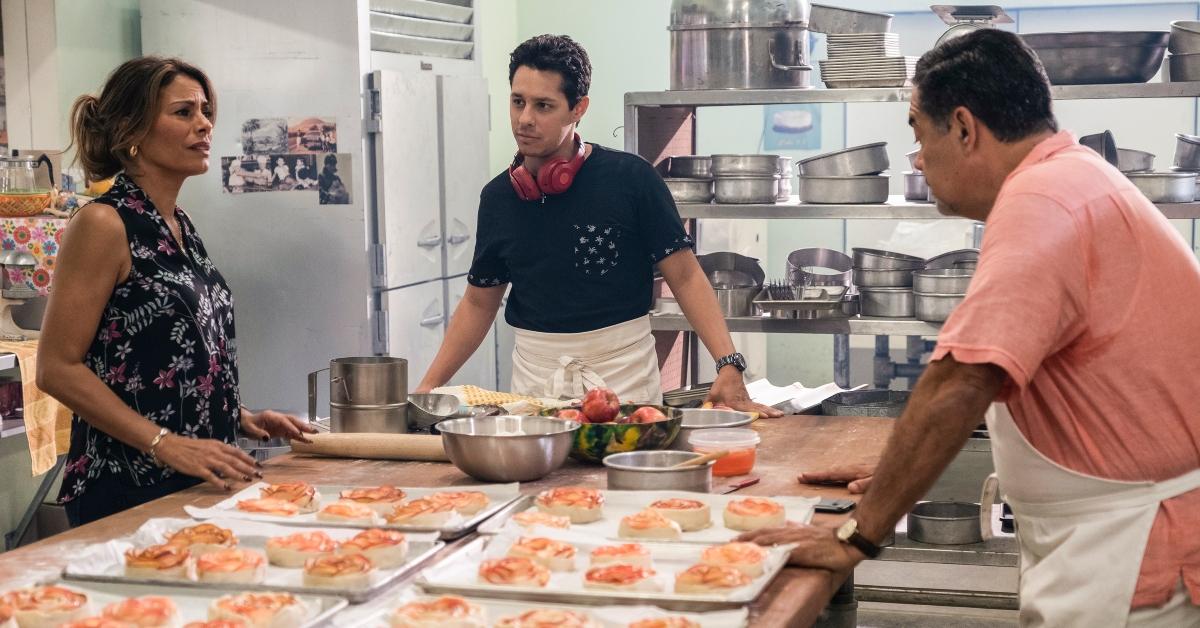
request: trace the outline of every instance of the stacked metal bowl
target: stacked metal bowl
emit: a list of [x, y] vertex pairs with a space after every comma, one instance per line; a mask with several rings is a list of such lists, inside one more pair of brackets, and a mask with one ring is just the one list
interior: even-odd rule
[[878, 204], [887, 202], [889, 189], [889, 178], [886, 172], [890, 164], [886, 149], [887, 142], [877, 142], [823, 154], [798, 162], [799, 174], [799, 195], [801, 203], [822, 204]]
[[916, 318], [928, 322], [944, 322], [965, 297], [967, 289], [976, 269], [979, 257], [979, 249], [960, 249], [941, 254], [929, 259], [923, 270], [914, 272], [914, 309]]
[[1187, 202], [1191, 200], [1200, 200], [1200, 136], [1177, 133], [1176, 138], [1176, 148], [1171, 172], [1163, 172], [1127, 175], [1153, 203], [1170, 203]]
[[853, 248], [853, 281], [859, 292], [860, 311], [863, 316], [902, 318], [914, 316], [915, 310], [913, 289], [914, 271], [923, 270], [926, 262], [924, 258], [893, 252], [867, 248]]
[[711, 160], [710, 156], [689, 155], [668, 157], [668, 176], [664, 180], [676, 203], [710, 203], [713, 199], [713, 183], [711, 171]]
[[780, 196], [781, 166], [779, 155], [765, 154], [718, 154], [712, 156], [712, 164], [711, 171], [714, 178], [714, 198], [717, 203], [730, 204], [774, 204]]
[[905, 179], [904, 191], [905, 189], [905, 200], [913, 202], [934, 202], [935, 200], [922, 171], [917, 166], [917, 158], [919, 149], [906, 153], [911, 169], [902, 173]]
[[1170, 54], [1166, 56], [1167, 78], [1170, 82], [1183, 82], [1200, 81], [1200, 21], [1183, 20], [1172, 22], [1170, 34], [1167, 47]]

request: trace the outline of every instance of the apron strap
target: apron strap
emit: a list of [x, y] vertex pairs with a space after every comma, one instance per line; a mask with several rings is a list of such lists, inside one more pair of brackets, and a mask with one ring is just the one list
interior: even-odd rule
[[569, 356], [562, 356], [558, 359], [559, 367], [555, 369], [546, 383], [549, 394], [552, 398], [581, 398], [585, 391], [594, 388], [608, 388], [603, 379], [586, 363], [580, 359]]

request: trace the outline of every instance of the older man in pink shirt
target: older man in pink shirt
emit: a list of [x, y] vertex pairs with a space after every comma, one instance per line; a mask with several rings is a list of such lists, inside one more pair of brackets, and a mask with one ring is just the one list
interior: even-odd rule
[[1190, 248], [1157, 209], [1117, 170], [1056, 126], [1046, 77], [1035, 55], [1011, 33], [986, 29], [927, 52], [918, 65], [909, 121], [921, 146], [918, 160], [944, 212], [987, 222], [978, 270], [965, 299], [944, 326], [929, 367], [916, 386], [854, 518], [841, 528], [793, 527], [746, 535], [760, 543], [799, 542], [792, 562], [846, 572], [879, 549], [875, 545], [934, 483], [996, 399], [1006, 401], [1012, 416], [988, 420], [997, 472], [1017, 521], [1021, 551], [1020, 620], [1024, 626], [1200, 626], [1200, 406], [1194, 399], [1200, 376], [1200, 266]]

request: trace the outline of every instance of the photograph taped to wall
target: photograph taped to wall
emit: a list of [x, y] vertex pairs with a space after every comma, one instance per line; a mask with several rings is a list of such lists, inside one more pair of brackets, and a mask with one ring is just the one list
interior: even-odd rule
[[329, 117], [312, 117], [298, 118], [294, 117], [288, 119], [288, 153], [335, 153], [337, 149], [337, 134], [335, 118]]
[[821, 107], [816, 104], [788, 104], [786, 105], [769, 105], [764, 107], [764, 150], [795, 150], [816, 149], [821, 147]]
[[323, 205], [351, 203], [351, 195], [348, 183], [353, 181], [350, 154], [341, 153], [339, 154], [329, 153], [320, 156], [319, 162], [321, 166], [318, 182], [319, 203]]
[[271, 155], [245, 155], [237, 157], [222, 157], [222, 189], [227, 193], [282, 191], [311, 191], [317, 188], [317, 155], [309, 154], [275, 154]]
[[249, 155], [283, 154], [288, 152], [288, 136], [287, 121], [283, 118], [253, 118], [245, 121], [242, 126], [241, 142], [243, 152]]

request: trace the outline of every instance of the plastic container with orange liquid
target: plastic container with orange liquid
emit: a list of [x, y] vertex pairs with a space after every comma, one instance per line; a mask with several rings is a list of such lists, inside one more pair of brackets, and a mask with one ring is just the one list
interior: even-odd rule
[[692, 433], [689, 441], [694, 452], [707, 453], [724, 450], [728, 450], [729, 454], [715, 461], [712, 471], [714, 476], [727, 477], [747, 474], [751, 472], [755, 464], [757, 446], [761, 439], [757, 432], [751, 429], [735, 428], [697, 430]]

